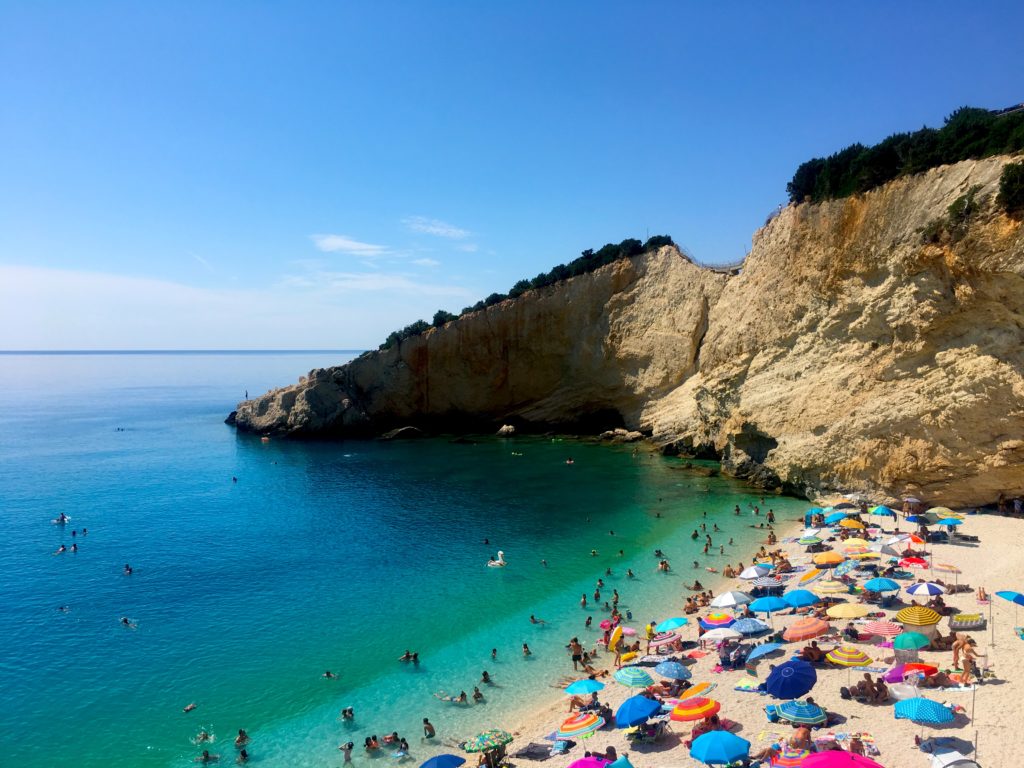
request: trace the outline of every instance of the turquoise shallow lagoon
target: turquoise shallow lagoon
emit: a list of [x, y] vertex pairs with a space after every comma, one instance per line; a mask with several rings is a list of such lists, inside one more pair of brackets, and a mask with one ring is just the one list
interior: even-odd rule
[[[741, 484], [684, 471], [679, 461], [586, 442], [532, 438], [454, 444], [442, 439], [407, 442], [300, 443], [238, 435], [222, 419], [245, 394], [292, 382], [305, 370], [347, 359], [338, 353], [257, 354], [0, 356], [0, 522], [6, 535], [0, 554], [0, 752], [4, 764], [24, 766], [186, 766], [200, 750], [190, 741], [202, 726], [217, 736], [211, 750], [234, 762], [231, 738], [240, 726], [249, 730], [253, 765], [340, 766], [339, 742], [397, 730], [410, 738], [416, 763], [437, 751], [419, 740], [421, 718], [434, 722], [442, 744], [490, 726], [512, 727], [518, 712], [556, 695], [550, 684], [570, 669], [563, 645], [577, 633], [591, 646], [604, 612], [578, 600], [610, 566], [606, 595], [615, 587], [638, 624], [680, 608], [683, 581], [748, 556], [760, 534], [730, 510], [758, 501]], [[706, 512], [723, 530], [714, 543], [737, 542], [723, 557], [705, 558], [688, 536]], [[496, 681], [483, 704], [460, 708], [433, 699], [434, 691], [470, 691], [486, 668]], [[795, 500], [774, 498], [767, 503], [784, 519], [806, 506]], [[667, 575], [655, 572], [654, 547], [664, 548], [676, 571]], [[422, 655], [418, 668], [395, 661], [407, 647]], [[500, 548], [510, 566], [493, 570], [484, 564]], [[355, 724], [338, 721], [341, 706], [355, 707]], [[73, 519], [64, 529], [49, 522], [62, 510]], [[75, 540], [78, 553], [51, 554]], [[119, 626], [121, 615], [138, 623], [134, 631]], [[355, 753], [355, 763], [389, 762]], [[523, 641], [535, 652], [527, 661], [519, 652]], [[320, 678], [326, 668], [340, 675], [334, 682]], [[531, 612], [548, 623], [530, 625]], [[596, 629], [583, 630], [589, 612]]]

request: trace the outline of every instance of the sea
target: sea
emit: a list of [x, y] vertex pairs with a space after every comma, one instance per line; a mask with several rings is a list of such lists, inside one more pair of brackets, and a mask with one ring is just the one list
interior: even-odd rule
[[[296, 441], [239, 434], [223, 420], [240, 400], [295, 381], [311, 369], [345, 362], [357, 353], [341, 351], [260, 352], [3, 353], [0, 362], [0, 764], [15, 766], [188, 766], [204, 747], [233, 765], [237, 729], [248, 731], [252, 766], [341, 766], [340, 743], [355, 741], [354, 764], [399, 762], [386, 750], [371, 758], [359, 748], [367, 736], [397, 732], [408, 739], [414, 766], [487, 728], [513, 729], [524, 713], [562, 696], [555, 684], [572, 671], [565, 644], [575, 635], [592, 648], [614, 589], [633, 627], [681, 613], [686, 583], [749, 556], [764, 536], [752, 507], [773, 508], [780, 520], [797, 516], [807, 503], [776, 496], [764, 500], [742, 484], [658, 453], [563, 436], [436, 438], [408, 441]], [[708, 556], [691, 536], [702, 524], [721, 527]], [[436, 698], [478, 686], [485, 700], [463, 706]], [[673, 571], [658, 572], [654, 549], [663, 549]], [[433, 742], [421, 739], [424, 716], [437, 728]], [[406, 650], [419, 653], [419, 665], [398, 661]], [[598, 578], [606, 583], [599, 604], [592, 600]], [[500, 549], [507, 566], [487, 567]], [[195, 742], [202, 729], [214, 737], [210, 744]], [[353, 707], [354, 721], [339, 718], [344, 707]], [[494, 683], [479, 683], [485, 669]]]

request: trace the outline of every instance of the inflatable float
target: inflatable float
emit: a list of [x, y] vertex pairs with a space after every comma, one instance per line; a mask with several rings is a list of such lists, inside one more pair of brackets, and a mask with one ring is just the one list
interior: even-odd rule
[[488, 561], [487, 566], [490, 567], [505, 567], [507, 564], [504, 559], [504, 555], [503, 551], [498, 551], [497, 555], [497, 559], [492, 558]]

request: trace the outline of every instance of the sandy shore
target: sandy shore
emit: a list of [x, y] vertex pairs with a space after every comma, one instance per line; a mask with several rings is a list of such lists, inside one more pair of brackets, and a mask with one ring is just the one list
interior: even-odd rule
[[[948, 726], [938, 729], [894, 718], [893, 705], [868, 705], [841, 699], [839, 690], [851, 677], [846, 669], [819, 668], [818, 681], [811, 694], [820, 705], [846, 718], [846, 723], [814, 733], [870, 733], [881, 755], [873, 758], [888, 768], [926, 767], [930, 758], [915, 747], [914, 735], [952, 736], [978, 743], [977, 759], [986, 767], [1024, 765], [1024, 729], [1019, 725], [1024, 709], [1024, 700], [1016, 696], [1024, 679], [1024, 645], [1014, 632], [1016, 606], [997, 598], [993, 601], [994, 645], [990, 628], [971, 633], [977, 640], [977, 650], [997, 676], [974, 691], [925, 691], [928, 698], [964, 706], [967, 716]], [[1019, 542], [1024, 541], [1024, 521], [990, 515], [967, 516], [962, 532], [980, 537], [980, 546], [931, 545], [935, 563], [950, 563], [962, 569], [959, 583], [985, 587], [991, 595], [997, 590], [1024, 588], [1024, 557], [1020, 555]], [[789, 735], [790, 726], [767, 723], [763, 707], [778, 700], [733, 689], [737, 682], [749, 676], [743, 670], [713, 673], [718, 658], [713, 652], [690, 667], [694, 683], [705, 681], [718, 683], [710, 697], [722, 702], [721, 715], [742, 725], [737, 732], [752, 743], [752, 752], [772, 743], [772, 733]], [[681, 742], [689, 736], [691, 723], [674, 723], [673, 733], [659, 743], [634, 746], [627, 742], [624, 730], [607, 728], [578, 743], [568, 756], [550, 758], [543, 765], [560, 768], [583, 756], [585, 750], [602, 750], [612, 745], [638, 768], [672, 765], [697, 765]], [[532, 741], [541, 742], [568, 716], [568, 696], [554, 687], [538, 692], [529, 709], [508, 729], [517, 736], [508, 749], [510, 754]], [[776, 525], [781, 548], [787, 551], [795, 568], [811, 562], [803, 547], [783, 542], [803, 529], [802, 523], [782, 521]], [[874, 667], [892, 666], [892, 650], [875, 646], [877, 639], [855, 645], [876, 660]], [[632, 692], [611, 679], [600, 695], [615, 710]], [[946, 596], [947, 604], [969, 614], [980, 610], [973, 592]], [[713, 583], [702, 569], [700, 579], [717, 594], [728, 589], [745, 590], [744, 582], [717, 577]], [[921, 659], [945, 669], [952, 667], [952, 652], [921, 652]], [[675, 604], [665, 606], [660, 619], [682, 614], [683, 594]], [[681, 630], [684, 639], [696, 639], [697, 631], [691, 616], [691, 624]], [[796, 617], [775, 616], [775, 628], [789, 625]], [[596, 664], [599, 669], [611, 666], [611, 655], [602, 655]], [[761, 679], [767, 674], [768, 661], [758, 665]], [[949, 632], [946, 618], [938, 625], [944, 635]], [[892, 519], [884, 520], [885, 530], [892, 530]], [[572, 675], [571, 663], [566, 659], [566, 676]], [[931, 578], [925, 570], [918, 577]], [[846, 622], [835, 621], [840, 630]], [[822, 642], [825, 651], [833, 646]], [[749, 565], [751, 556], [741, 558]]]

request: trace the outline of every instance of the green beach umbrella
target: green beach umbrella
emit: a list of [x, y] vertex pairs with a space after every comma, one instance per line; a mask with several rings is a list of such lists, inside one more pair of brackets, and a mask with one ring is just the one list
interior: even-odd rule
[[643, 688], [652, 685], [654, 682], [653, 678], [643, 669], [636, 667], [625, 667], [618, 670], [614, 673], [614, 678], [619, 682], [629, 687]]
[[513, 740], [513, 736], [508, 732], [498, 729], [491, 729], [480, 734], [463, 744], [464, 751], [472, 753], [486, 751], [508, 744]]
[[806, 536], [799, 539], [797, 543], [803, 546], [809, 546], [819, 544], [822, 542], [822, 539], [816, 536]]
[[919, 632], [904, 632], [893, 639], [893, 648], [901, 650], [920, 650], [930, 645], [930, 639]]

